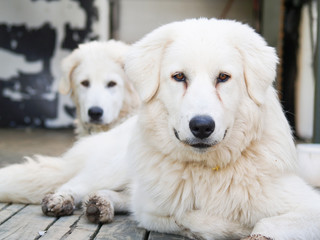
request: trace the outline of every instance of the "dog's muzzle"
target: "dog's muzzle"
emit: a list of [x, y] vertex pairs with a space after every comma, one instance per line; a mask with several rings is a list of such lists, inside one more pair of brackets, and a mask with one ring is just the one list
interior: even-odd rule
[[190, 120], [189, 125], [190, 130], [194, 137], [186, 140], [181, 140], [179, 136], [179, 134], [176, 129], [174, 129], [174, 133], [177, 139], [182, 142], [192, 147], [199, 149], [206, 149], [216, 144], [211, 142], [208, 139], [214, 131], [215, 127], [215, 123], [213, 119], [209, 116], [205, 115], [199, 115], [194, 117]]

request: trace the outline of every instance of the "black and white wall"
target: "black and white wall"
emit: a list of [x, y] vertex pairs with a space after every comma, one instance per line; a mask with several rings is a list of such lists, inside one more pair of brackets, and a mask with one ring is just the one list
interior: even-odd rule
[[80, 43], [96, 39], [105, 40], [113, 37], [128, 43], [133, 43], [153, 29], [167, 23], [188, 18], [213, 17], [236, 19], [255, 27], [259, 21], [257, 4], [258, 0], [225, 1], [217, 0], [0, 0], [0, 127], [16, 127], [33, 126], [54, 128], [69, 126], [73, 121], [74, 108], [69, 96], [62, 96], [58, 94], [58, 84], [60, 76], [60, 60]]
[[105, 40], [109, 38], [108, 33], [109, 5], [108, 0], [0, 0], [0, 127], [38, 126], [43, 127], [64, 127], [72, 124], [74, 111], [73, 104], [68, 96], [62, 96], [58, 94], [58, 83], [60, 76], [60, 61], [74, 49], [80, 43], [96, 39]]

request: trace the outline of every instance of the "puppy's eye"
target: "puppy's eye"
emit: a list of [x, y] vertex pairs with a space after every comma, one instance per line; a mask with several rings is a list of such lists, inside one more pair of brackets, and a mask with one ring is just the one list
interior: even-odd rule
[[217, 79], [217, 83], [224, 82], [228, 81], [230, 77], [229, 75], [224, 73], [220, 73]]
[[173, 75], [172, 76], [173, 79], [179, 82], [185, 82], [186, 81], [186, 77], [183, 73], [179, 72], [180, 73], [176, 73]]
[[81, 85], [85, 87], [89, 87], [90, 85], [90, 84], [89, 80], [83, 80], [82, 82], [81, 80]]
[[107, 85], [108, 88], [111, 88], [117, 85], [117, 83], [113, 81], [110, 81]]

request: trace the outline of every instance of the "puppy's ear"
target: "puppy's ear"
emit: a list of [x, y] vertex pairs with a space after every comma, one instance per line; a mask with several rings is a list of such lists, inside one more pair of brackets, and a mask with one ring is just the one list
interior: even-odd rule
[[76, 67], [79, 65], [80, 61], [79, 57], [78, 56], [78, 49], [76, 49], [69, 55], [63, 59], [61, 64], [62, 74], [62, 78], [60, 79], [59, 86], [59, 92], [62, 94], [67, 94], [70, 92], [71, 88], [72, 74]]
[[109, 57], [113, 59], [114, 61], [120, 65], [123, 70], [124, 68], [125, 60], [126, 56], [129, 51], [131, 47], [131, 46], [123, 42], [114, 40], [112, 39], [113, 40], [108, 40], [105, 45], [106, 49], [105, 47], [106, 52], [108, 52]]
[[133, 82], [140, 96], [142, 101], [147, 102], [151, 100], [158, 90], [160, 78], [160, 67], [163, 53], [166, 47], [171, 42], [172, 34], [172, 24], [168, 24], [156, 29], [147, 35], [139, 41], [133, 45], [127, 56], [125, 63], [125, 70], [128, 76]]
[[251, 28], [243, 24], [242, 27], [237, 28], [240, 38], [236, 38], [237, 42], [236, 44], [243, 58], [244, 64], [244, 72], [247, 89], [249, 95], [252, 100], [258, 105], [264, 104], [265, 99], [267, 90], [272, 84], [275, 79], [276, 75], [276, 66], [278, 62], [278, 58], [274, 48], [268, 46], [265, 40]]

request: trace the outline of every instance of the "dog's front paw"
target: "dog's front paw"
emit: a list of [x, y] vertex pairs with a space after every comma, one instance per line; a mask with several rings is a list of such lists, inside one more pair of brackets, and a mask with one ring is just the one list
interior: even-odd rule
[[111, 201], [105, 197], [94, 194], [95, 195], [89, 196], [88, 200], [84, 202], [84, 210], [89, 221], [95, 223], [107, 223], [112, 221], [114, 217], [114, 209], [113, 205]]
[[242, 240], [273, 240], [272, 238], [266, 237], [260, 234], [253, 234], [248, 237], [241, 239]]
[[74, 200], [72, 196], [68, 194], [63, 195], [65, 194], [53, 193], [55, 194], [48, 194], [43, 198], [42, 203], [42, 210], [45, 215], [50, 216], [55, 216], [53, 217], [72, 215], [75, 208]]

